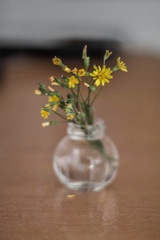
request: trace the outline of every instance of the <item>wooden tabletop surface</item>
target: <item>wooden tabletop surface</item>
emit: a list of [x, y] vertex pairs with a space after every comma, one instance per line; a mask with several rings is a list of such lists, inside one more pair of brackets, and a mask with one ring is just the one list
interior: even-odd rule
[[[4, 68], [0, 77], [0, 163], [0, 240], [123, 240], [160, 240], [160, 136], [159, 132], [160, 126], [160, 109], [159, 105], [160, 85], [160, 58], [138, 55], [128, 55], [124, 58], [129, 70], [128, 74], [121, 72], [117, 73], [111, 84], [106, 87], [95, 104], [96, 115], [105, 120], [107, 128], [106, 132], [116, 144], [120, 155], [120, 167], [117, 177], [112, 185], [100, 192], [80, 193], [76, 192], [75, 198], [69, 199], [66, 195], [74, 193], [60, 184], [52, 171], [52, 156], [55, 146], [66, 133], [66, 124], [45, 128], [41, 127], [40, 107], [46, 102], [45, 97], [34, 96], [34, 91], [37, 87], [38, 80], [47, 83], [49, 76], [53, 75], [58, 76], [59, 72], [52, 64], [49, 58], [43, 58], [20, 55], [9, 57], [4, 61]], [[67, 65], [73, 67], [81, 64], [75, 59], [66, 59]]]

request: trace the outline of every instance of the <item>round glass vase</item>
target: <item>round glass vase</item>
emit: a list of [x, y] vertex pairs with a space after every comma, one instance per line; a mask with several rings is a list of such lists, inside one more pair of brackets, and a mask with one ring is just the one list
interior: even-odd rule
[[105, 136], [105, 126], [103, 120], [97, 120], [93, 125], [89, 125], [84, 128], [80, 125], [77, 125], [73, 123], [68, 123], [67, 134], [59, 143], [55, 150], [53, 157], [53, 167], [56, 174], [58, 178], [64, 185], [73, 190], [82, 191], [97, 191], [102, 189], [106, 186], [110, 184], [113, 180], [117, 172], [118, 164], [118, 153], [116, 148], [114, 144], [108, 136]]

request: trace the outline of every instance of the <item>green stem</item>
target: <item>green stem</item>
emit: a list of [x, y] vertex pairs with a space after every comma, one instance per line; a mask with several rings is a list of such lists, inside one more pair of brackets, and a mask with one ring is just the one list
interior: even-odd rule
[[[86, 104], [87, 100], [89, 105], [90, 103], [90, 98], [91, 90], [92, 89], [88, 88], [88, 95], [85, 101]], [[90, 86], [93, 86], [94, 82], [95, 81], [91, 81], [91, 78], [89, 82], [88, 81], [86, 82], [90, 84]]]
[[81, 97], [83, 102], [85, 102], [85, 101], [80, 91], [80, 95]]
[[91, 103], [91, 106], [93, 104], [95, 100], [102, 90], [103, 88], [103, 86], [101, 86], [100, 90], [97, 92]]
[[84, 103], [84, 99], [80, 89], [80, 81], [81, 81], [79, 76], [77, 76], [79, 81], [78, 88], [78, 97], [79, 99], [79, 95]]
[[74, 98], [74, 102], [77, 103], [75, 105], [78, 111], [80, 111], [80, 109], [77, 95], [75, 93], [71, 87], [70, 90], [72, 93]]
[[90, 105], [90, 98], [91, 90], [89, 88], [88, 97], [88, 105]]
[[72, 88], [69, 88], [73, 95], [73, 96], [77, 97], [75, 93]]
[[69, 121], [67, 120], [65, 121], [55, 121], [58, 123], [64, 123]]
[[52, 109], [53, 112], [57, 115], [63, 119], [65, 119], [67, 122], [67, 119], [63, 116], [57, 112]]

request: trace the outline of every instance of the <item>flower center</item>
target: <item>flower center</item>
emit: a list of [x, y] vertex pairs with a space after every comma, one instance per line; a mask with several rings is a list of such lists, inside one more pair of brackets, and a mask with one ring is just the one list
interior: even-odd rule
[[100, 73], [99, 76], [100, 80], [103, 80], [105, 77], [105, 73]]

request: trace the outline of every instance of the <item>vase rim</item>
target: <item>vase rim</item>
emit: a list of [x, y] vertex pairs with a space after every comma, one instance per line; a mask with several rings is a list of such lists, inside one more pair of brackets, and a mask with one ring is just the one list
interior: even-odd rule
[[104, 137], [105, 129], [105, 124], [103, 120], [98, 118], [95, 118], [94, 124], [90, 125], [85, 125], [84, 129], [83, 127], [82, 129], [82, 125], [71, 122], [68, 123], [67, 133], [71, 139], [75, 139], [80, 140], [80, 139], [95, 140], [100, 139]]
[[[104, 120], [100, 118], [95, 118], [94, 123], [92, 124], [88, 124], [84, 126], [90, 127], [89, 128], [97, 125], [98, 124], [105, 125]], [[68, 125], [71, 126], [75, 126], [79, 127], [82, 125], [73, 122], [69, 122]]]

